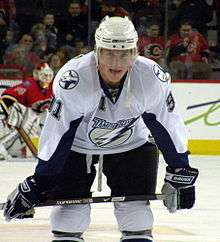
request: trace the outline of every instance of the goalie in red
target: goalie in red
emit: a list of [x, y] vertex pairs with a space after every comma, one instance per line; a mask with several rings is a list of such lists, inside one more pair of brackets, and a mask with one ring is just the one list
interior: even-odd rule
[[0, 98], [0, 120], [10, 126], [11, 128], [5, 127], [6, 131], [6, 135], [4, 137], [0, 137], [0, 159], [8, 159], [12, 156], [23, 156], [21, 151], [25, 144], [20, 138], [19, 134], [17, 132], [13, 127], [22, 127], [29, 137], [38, 136], [41, 129], [40, 127], [42, 122], [44, 118], [45, 110], [47, 110], [51, 99], [52, 93], [52, 82], [54, 74], [52, 70], [47, 63], [43, 63], [37, 65], [33, 72], [33, 78], [28, 78], [30, 79], [24, 81], [20, 84], [10, 88], [6, 89], [2, 94]]

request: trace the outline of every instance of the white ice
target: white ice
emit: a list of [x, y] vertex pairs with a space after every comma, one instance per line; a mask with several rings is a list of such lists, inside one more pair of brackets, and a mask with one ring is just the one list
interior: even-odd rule
[[[196, 183], [197, 191], [197, 198], [196, 203], [193, 209], [180, 211], [171, 215], [163, 205], [161, 201], [153, 201], [151, 204], [154, 214], [155, 219], [154, 228], [154, 238], [155, 242], [220, 242], [220, 156], [191, 156], [191, 165], [199, 169], [200, 173], [199, 177]], [[0, 215], [0, 242], [51, 242], [51, 237], [48, 219], [50, 208], [37, 208], [35, 218], [26, 220], [18, 221], [5, 222], [1, 210]], [[116, 222], [113, 215], [112, 204], [92, 204], [92, 222], [90, 228], [85, 235], [86, 242], [119, 242], [120, 234], [117, 230]], [[36, 163], [32, 161], [0, 162], [0, 202], [4, 202], [8, 194], [13, 190], [17, 183], [21, 181], [27, 176], [32, 174]], [[165, 168], [165, 163], [161, 157], [158, 179], [158, 192], [160, 192], [164, 176]], [[94, 195], [109, 195], [109, 190], [105, 184], [102, 193], [95, 192]], [[92, 189], [94, 190], [98, 187], [96, 181]]]

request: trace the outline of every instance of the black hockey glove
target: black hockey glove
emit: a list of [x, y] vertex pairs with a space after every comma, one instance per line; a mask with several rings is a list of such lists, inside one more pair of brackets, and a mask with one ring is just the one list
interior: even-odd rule
[[4, 214], [6, 221], [9, 221], [14, 218], [22, 219], [25, 218], [33, 218], [34, 214], [34, 209], [33, 207], [40, 202], [41, 196], [36, 184], [35, 180], [31, 177], [27, 177], [23, 182], [19, 184], [17, 188], [8, 196], [6, 204], [4, 208]]
[[168, 166], [166, 168], [166, 175], [164, 180], [165, 182], [162, 188], [162, 193], [165, 195], [164, 204], [171, 213], [173, 213], [177, 211], [175, 210], [182, 209], [189, 209], [193, 207], [195, 200], [195, 186], [193, 186], [193, 185], [197, 178], [199, 173], [197, 169], [189, 167], [183, 168], [172, 168]]

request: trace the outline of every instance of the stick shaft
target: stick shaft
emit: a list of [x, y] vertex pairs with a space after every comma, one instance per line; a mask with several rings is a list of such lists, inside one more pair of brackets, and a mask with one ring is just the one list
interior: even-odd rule
[[208, 105], [215, 104], [220, 102], [220, 100], [215, 100], [217, 101], [214, 101], [203, 103], [190, 106], [187, 107], [187, 109], [190, 109], [199, 107]]
[[20, 127], [21, 128], [16, 128], [16, 129], [21, 137], [23, 139], [27, 146], [30, 150], [32, 154], [36, 157], [37, 155], [37, 149], [30, 138], [24, 130], [24, 129]]
[[[105, 196], [86, 198], [78, 198], [58, 200], [50, 200], [43, 203], [38, 204], [36, 207], [52, 206], [65, 205], [72, 205], [83, 204], [100, 203], [119, 202], [133, 201], [142, 200], [164, 200], [165, 196], [162, 194], [153, 194], [151, 195], [139, 195], [125, 196], [117, 197]], [[0, 203], [0, 209], [1, 211], [4, 207], [5, 203]]]

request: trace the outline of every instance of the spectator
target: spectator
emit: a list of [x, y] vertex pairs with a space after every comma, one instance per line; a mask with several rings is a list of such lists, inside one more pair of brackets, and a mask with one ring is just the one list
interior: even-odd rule
[[16, 13], [16, 9], [15, 5], [14, 0], [0, 0], [0, 18], [4, 19], [5, 23], [6, 22], [8, 29], [9, 30], [13, 32], [13, 42], [16, 38], [17, 41], [17, 37], [20, 30], [18, 25], [15, 21]]
[[206, 36], [207, 32], [207, 28], [206, 24], [212, 20], [212, 14], [211, 7], [207, 4], [206, 0], [182, 0], [182, 1], [177, 9], [176, 13], [176, 17], [174, 19], [171, 24], [178, 26], [182, 21], [186, 21], [187, 20], [191, 22], [194, 28], [203, 35]]
[[42, 60], [46, 54], [47, 49], [47, 45], [46, 30], [45, 25], [41, 23], [36, 23], [38, 24], [33, 25], [31, 29], [31, 35], [33, 36], [34, 44], [33, 42], [33, 47], [34, 53], [35, 51]]
[[67, 4], [63, 1], [57, 0], [45, 0], [43, 4], [44, 4], [44, 9], [46, 9], [46, 11], [54, 11], [52, 12], [56, 13], [56, 17], [60, 18], [58, 17], [63, 14], [64, 14], [65, 10]]
[[4, 63], [3, 62], [3, 56], [8, 46], [14, 44], [16, 37], [16, 33], [17, 33], [15, 29], [14, 30], [12, 24], [9, 23], [7, 18], [6, 13], [5, 11], [0, 10], [0, 64]]
[[75, 51], [73, 47], [69, 46], [65, 45], [67, 46], [64, 46], [60, 47], [56, 53], [60, 58], [62, 65], [63, 65], [68, 61], [75, 56]]
[[4, 14], [8, 17], [8, 21], [9, 21], [15, 18], [16, 14], [16, 8], [14, 0], [0, 0], [0, 10], [1, 12], [4, 11]]
[[31, 32], [30, 31], [32, 26], [37, 23], [40, 22], [40, 16], [42, 15], [43, 9], [42, 0], [37, 0], [39, 1], [33, 0], [15, 0], [16, 10], [16, 18], [15, 20], [18, 24], [20, 28], [20, 30], [22, 34]]
[[58, 30], [56, 26], [54, 25], [55, 21], [54, 14], [50, 13], [48, 13], [44, 15], [43, 19], [43, 23], [45, 27], [45, 31], [47, 42], [47, 53], [50, 53], [55, 51], [57, 47], [57, 36]]
[[[218, 36], [217, 40], [218, 52], [220, 53], [220, 1], [216, 0], [215, 2], [215, 6], [217, 19]], [[220, 54], [218, 55], [220, 56]]]
[[80, 40], [76, 40], [75, 42], [74, 49], [74, 55], [77, 56], [81, 54], [85, 54], [89, 52], [90, 50], [90, 49], [84, 42]]
[[129, 13], [123, 8], [118, 5], [114, 4], [110, 2], [103, 2], [101, 5], [101, 16], [102, 18], [106, 16], [107, 15], [111, 17], [114, 16], [124, 17], [125, 16], [129, 16]]
[[132, 8], [133, 10], [132, 19], [135, 24], [136, 28], [142, 23], [142, 19], [144, 19], [145, 23], [147, 24], [153, 21], [161, 21], [162, 19], [162, 13], [160, 7], [160, 5], [158, 0], [150, 0], [146, 1], [138, 0], [131, 0]]
[[87, 15], [83, 14], [81, 10], [81, 5], [79, 1], [75, 0], [75, 1], [70, 2], [67, 11], [62, 17], [61, 21], [58, 24], [59, 34], [58, 32], [59, 42], [60, 46], [65, 45], [69, 45], [73, 46], [75, 38], [82, 39], [80, 40], [85, 41], [87, 40], [88, 30], [88, 24]]
[[41, 23], [38, 23], [32, 26], [31, 30], [31, 34], [34, 38], [34, 51], [38, 53], [39, 57], [40, 55], [43, 60], [44, 55], [52, 53], [56, 51], [57, 47], [57, 34], [58, 30], [55, 26], [54, 24], [55, 20], [54, 19], [54, 15], [50, 13], [48, 13], [43, 16], [42, 21]]
[[91, 49], [88, 45], [84, 45], [81, 49], [81, 54], [86, 54], [91, 51]]
[[207, 42], [203, 36], [198, 32], [192, 30], [192, 24], [189, 22], [183, 22], [180, 26], [179, 33], [171, 36], [167, 43], [167, 55], [170, 69], [173, 75], [174, 79], [207, 79], [210, 77], [211, 69], [210, 65], [208, 63], [209, 52]]
[[32, 50], [33, 46], [33, 40], [32, 36], [28, 34], [24, 34], [18, 42], [18, 43], [8, 47], [5, 52], [5, 55], [3, 56], [4, 64], [17, 64], [25, 68], [28, 74], [31, 76], [35, 65], [40, 63], [40, 59], [38, 55]]
[[8, 27], [5, 19], [5, 15], [4, 12], [0, 12], [0, 64], [3, 63], [3, 59], [2, 58], [5, 50], [7, 46], [6, 35], [7, 35], [7, 31]]
[[51, 69], [53, 70], [55, 76], [59, 70], [62, 66], [62, 64], [60, 56], [56, 53], [54, 54], [50, 54], [48, 57], [48, 63]]
[[96, 25], [97, 28], [97, 26], [99, 22], [99, 20], [100, 22], [102, 18], [101, 13], [102, 0], [91, 0], [91, 15], [92, 21], [94, 21]]
[[147, 33], [147, 36], [146, 34], [139, 37], [138, 42], [138, 48], [139, 54], [146, 57], [151, 59], [155, 61], [161, 65], [164, 66], [164, 58], [165, 42], [164, 38], [161, 36], [160, 35], [160, 25], [157, 23], [151, 23], [149, 26]]

